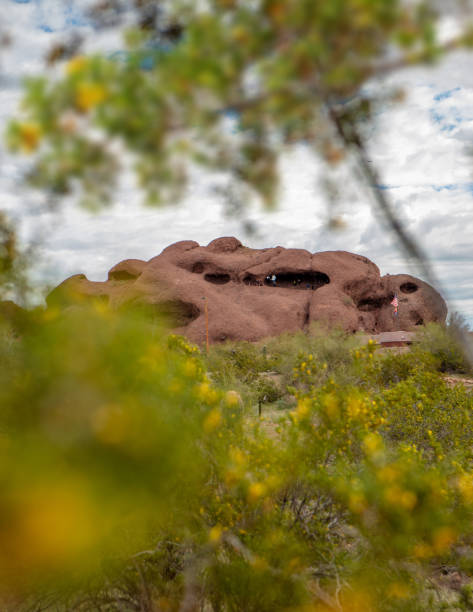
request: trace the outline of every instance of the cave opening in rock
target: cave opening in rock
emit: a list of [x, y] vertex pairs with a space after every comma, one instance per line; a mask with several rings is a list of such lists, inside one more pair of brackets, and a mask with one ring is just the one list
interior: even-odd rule
[[155, 305], [155, 313], [158, 317], [166, 319], [174, 326], [179, 327], [183, 327], [187, 325], [200, 316], [200, 310], [192, 303], [179, 300], [168, 300]]
[[118, 271], [113, 271], [109, 273], [109, 280], [124, 281], [134, 280], [138, 278], [139, 274], [134, 274], [128, 271], [124, 270], [116, 270]]
[[263, 282], [256, 277], [256, 276], [252, 274], [248, 274], [243, 278], [243, 282], [245, 285], [252, 286], [262, 286]]
[[408, 294], [416, 292], [419, 288], [415, 283], [411, 282], [407, 282], [402, 284], [401, 283], [400, 288], [401, 292]]
[[380, 309], [385, 306], [391, 303], [395, 295], [391, 294], [383, 297], [371, 297], [365, 298], [359, 301], [357, 305], [358, 310], [365, 311], [374, 311]]
[[420, 326], [424, 325], [424, 321], [423, 319], [418, 312], [414, 311], [410, 313], [410, 318], [413, 322], [415, 326]]
[[204, 275], [204, 280], [211, 283], [220, 285], [228, 283], [231, 279], [230, 280], [230, 275], [225, 273], [209, 273]]
[[265, 284], [268, 285], [283, 288], [299, 289], [301, 290], [305, 289], [314, 290], [319, 288], [326, 284], [330, 283], [330, 278], [325, 273], [314, 271], [315, 272], [293, 272], [275, 273], [276, 277], [276, 281], [275, 286], [269, 277], [265, 278]]
[[197, 262], [193, 264], [191, 272], [199, 274], [203, 273], [204, 269], [204, 266], [202, 262]]

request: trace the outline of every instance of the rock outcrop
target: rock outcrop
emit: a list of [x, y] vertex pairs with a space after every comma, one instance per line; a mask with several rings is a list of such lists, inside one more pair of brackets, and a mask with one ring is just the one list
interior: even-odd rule
[[[428, 322], [444, 322], [447, 314], [446, 304], [438, 292], [426, 283], [409, 275], [388, 275], [381, 277], [378, 267], [365, 257], [341, 251], [312, 253], [302, 249], [270, 248], [258, 250], [245, 247], [234, 237], [225, 237], [214, 240], [204, 247], [193, 241], [183, 241], [171, 245], [147, 262], [133, 259], [120, 262], [109, 271], [108, 280], [103, 282], [91, 282], [83, 275], [72, 276], [51, 292], [47, 299], [49, 305], [63, 307], [86, 300], [104, 300], [112, 307], [139, 306], [169, 316], [176, 331], [199, 343], [205, 342], [205, 304], [207, 304], [210, 343], [228, 340], [256, 340], [290, 331], [305, 330], [314, 320], [343, 328], [349, 332], [362, 331], [377, 333], [400, 329], [409, 330]], [[399, 303], [398, 316], [394, 316], [391, 302], [396, 294]]]

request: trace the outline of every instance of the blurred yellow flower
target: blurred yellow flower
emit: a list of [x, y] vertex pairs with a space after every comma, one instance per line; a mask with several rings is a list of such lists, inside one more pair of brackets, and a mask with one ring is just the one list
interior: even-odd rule
[[203, 382], [197, 386], [197, 395], [200, 400], [209, 404], [215, 403], [218, 399], [218, 394], [216, 390], [212, 388], [208, 382]]
[[75, 102], [77, 107], [82, 111], [86, 112], [98, 105], [106, 99], [106, 90], [102, 85], [92, 82], [82, 82], [77, 85]]
[[388, 586], [387, 593], [388, 596], [393, 598], [400, 599], [405, 599], [409, 597], [411, 593], [410, 589], [409, 589], [408, 585], [402, 582], [393, 582]]
[[453, 528], [448, 526], [438, 528], [433, 535], [433, 548], [436, 554], [440, 554], [445, 553], [453, 544], [457, 538], [457, 533]]
[[414, 556], [418, 558], [419, 559], [426, 559], [432, 556], [433, 552], [431, 547], [428, 545], [424, 543], [419, 543], [414, 546], [413, 552]]
[[266, 493], [267, 488], [263, 483], [259, 482], [255, 482], [250, 485], [248, 489], [247, 497], [249, 502], [252, 503], [256, 502], [259, 499]]
[[194, 377], [197, 373], [197, 366], [194, 360], [190, 358], [185, 361], [184, 366], [184, 375], [188, 377]]
[[83, 553], [91, 546], [96, 535], [94, 527], [95, 520], [85, 492], [82, 487], [71, 482], [65, 483], [60, 482], [48, 484], [33, 488], [19, 494], [15, 516], [8, 533], [2, 534], [2, 551], [0, 551], [0, 573], [19, 564], [23, 570], [35, 571], [49, 567], [57, 567]]
[[395, 485], [387, 488], [384, 493], [384, 498], [390, 505], [400, 507], [404, 509], [409, 510], [413, 509], [417, 503], [417, 498], [416, 494], [411, 491], [405, 490]]
[[209, 412], [204, 421], [203, 427], [205, 432], [209, 433], [219, 427], [222, 421], [222, 417], [221, 413], [219, 409], [215, 408]]
[[209, 541], [214, 544], [218, 543], [220, 541], [223, 531], [222, 527], [220, 525], [216, 525], [210, 529], [209, 532]]
[[392, 466], [388, 465], [383, 467], [379, 470], [377, 474], [378, 478], [381, 482], [391, 483], [399, 477], [400, 473], [398, 469]]
[[338, 399], [333, 393], [326, 395], [323, 399], [323, 404], [326, 413], [329, 418], [333, 420], [339, 416], [339, 404]]
[[309, 414], [310, 410], [310, 400], [309, 398], [305, 398], [300, 400], [299, 399], [295, 413], [295, 415], [299, 418], [304, 418]]
[[366, 500], [362, 492], [353, 491], [355, 492], [350, 493], [348, 503], [349, 507], [351, 511], [358, 514], [364, 511], [366, 507]]
[[39, 125], [35, 123], [23, 123], [19, 125], [19, 133], [20, 145], [23, 150], [28, 153], [34, 152], [37, 148], [39, 144], [41, 137], [41, 129]]
[[225, 400], [228, 406], [233, 407], [239, 406], [242, 402], [241, 396], [240, 395], [237, 391], [233, 390], [228, 390], [225, 396]]
[[379, 458], [383, 453], [384, 449], [384, 445], [381, 436], [375, 433], [369, 433], [363, 440], [363, 447], [365, 452], [368, 457], [375, 459]]
[[473, 503], [473, 474], [465, 473], [460, 476], [457, 482], [457, 486], [459, 491], [463, 498], [467, 503]]
[[73, 75], [79, 72], [84, 69], [87, 65], [88, 61], [86, 57], [82, 56], [76, 56], [69, 61], [66, 65], [65, 70], [68, 75]]
[[230, 457], [235, 464], [239, 466], [244, 466], [247, 462], [247, 458], [245, 454], [241, 451], [241, 449], [234, 447], [233, 446], [230, 450]]

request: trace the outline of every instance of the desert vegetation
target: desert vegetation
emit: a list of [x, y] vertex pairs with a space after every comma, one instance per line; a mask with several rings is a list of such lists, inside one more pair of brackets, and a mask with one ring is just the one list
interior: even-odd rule
[[[360, 336], [314, 328], [262, 342], [212, 346], [207, 353], [137, 312], [123, 312], [98, 299], [88, 306], [51, 304], [24, 315], [9, 304], [0, 320], [0, 609], [9, 612], [192, 612], [456, 611], [473, 609], [473, 399], [460, 377], [470, 372], [468, 362], [444, 327], [426, 326], [418, 343], [406, 352], [384, 352]], [[443, 3], [393, 0], [198, 2], [144, 0], [93, 2], [94, 31], [124, 25], [122, 60], [101, 52], [87, 54], [77, 36], [51, 49], [46, 61], [55, 70], [26, 80], [21, 108], [6, 130], [10, 149], [31, 156], [27, 178], [57, 205], [68, 195], [93, 211], [112, 203], [122, 172], [132, 170], [148, 204], [174, 203], [181, 199], [196, 167], [227, 176], [222, 193], [229, 210], [242, 210], [256, 198], [270, 209], [278, 200], [279, 159], [293, 146], [302, 143], [327, 170], [323, 185], [333, 205], [339, 188], [329, 172], [347, 161], [368, 191], [373, 205], [428, 283], [439, 287], [421, 246], [399, 219], [369, 153], [369, 134], [380, 107], [402, 100], [404, 92], [386, 85], [385, 77], [404, 67], [434, 63], [450, 51], [472, 47], [473, 38], [467, 2], [447, 3], [462, 26], [450, 40], [439, 35]], [[0, 213], [0, 297], [8, 300], [28, 294], [28, 250], [20, 243], [12, 219]], [[170, 302], [165, 314], [189, 321], [196, 313]], [[208, 284], [227, 284], [228, 276], [195, 268]], [[114, 283], [136, 279], [135, 271], [115, 270]], [[335, 207], [329, 207], [328, 227], [343, 226]], [[381, 304], [370, 299], [356, 304], [367, 311]], [[454, 386], [444, 375], [458, 373]]]
[[285, 335], [259, 344], [242, 343], [213, 346], [207, 354], [137, 315], [113, 312], [99, 302], [92, 309], [36, 310], [20, 333], [4, 322], [0, 342], [1, 453], [0, 566], [2, 610], [166, 610], [253, 611], [298, 610], [445, 610], [472, 609], [473, 399], [462, 384], [450, 388], [442, 378], [446, 365], [464, 373], [468, 367], [442, 327], [426, 327], [423, 339], [408, 352], [384, 352], [361, 337], [315, 328], [308, 334]]

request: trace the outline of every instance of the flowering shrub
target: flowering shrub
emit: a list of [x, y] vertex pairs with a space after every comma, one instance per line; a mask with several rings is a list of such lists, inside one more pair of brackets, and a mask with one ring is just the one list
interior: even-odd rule
[[[181, 337], [170, 335], [136, 315], [113, 313], [100, 303], [60, 314], [52, 308], [37, 316], [20, 337], [2, 331], [0, 351], [1, 496], [0, 501], [0, 586], [2, 609], [89, 610], [185, 610], [198, 609], [240, 611], [415, 610], [468, 609], [473, 507], [472, 427], [473, 400], [463, 387], [447, 388], [429, 356], [420, 351], [400, 356], [380, 354], [373, 344], [356, 347], [336, 334], [328, 341], [345, 347], [343, 356], [333, 349], [334, 361], [310, 338], [281, 339], [280, 353], [278, 343], [212, 348], [207, 357]], [[280, 387], [292, 407], [271, 412], [268, 406], [257, 418], [258, 385], [269, 365], [290, 385]], [[437, 582], [438, 567], [461, 575], [462, 589], [452, 590]], [[249, 389], [243, 401], [238, 391], [228, 387], [239, 377]]]

